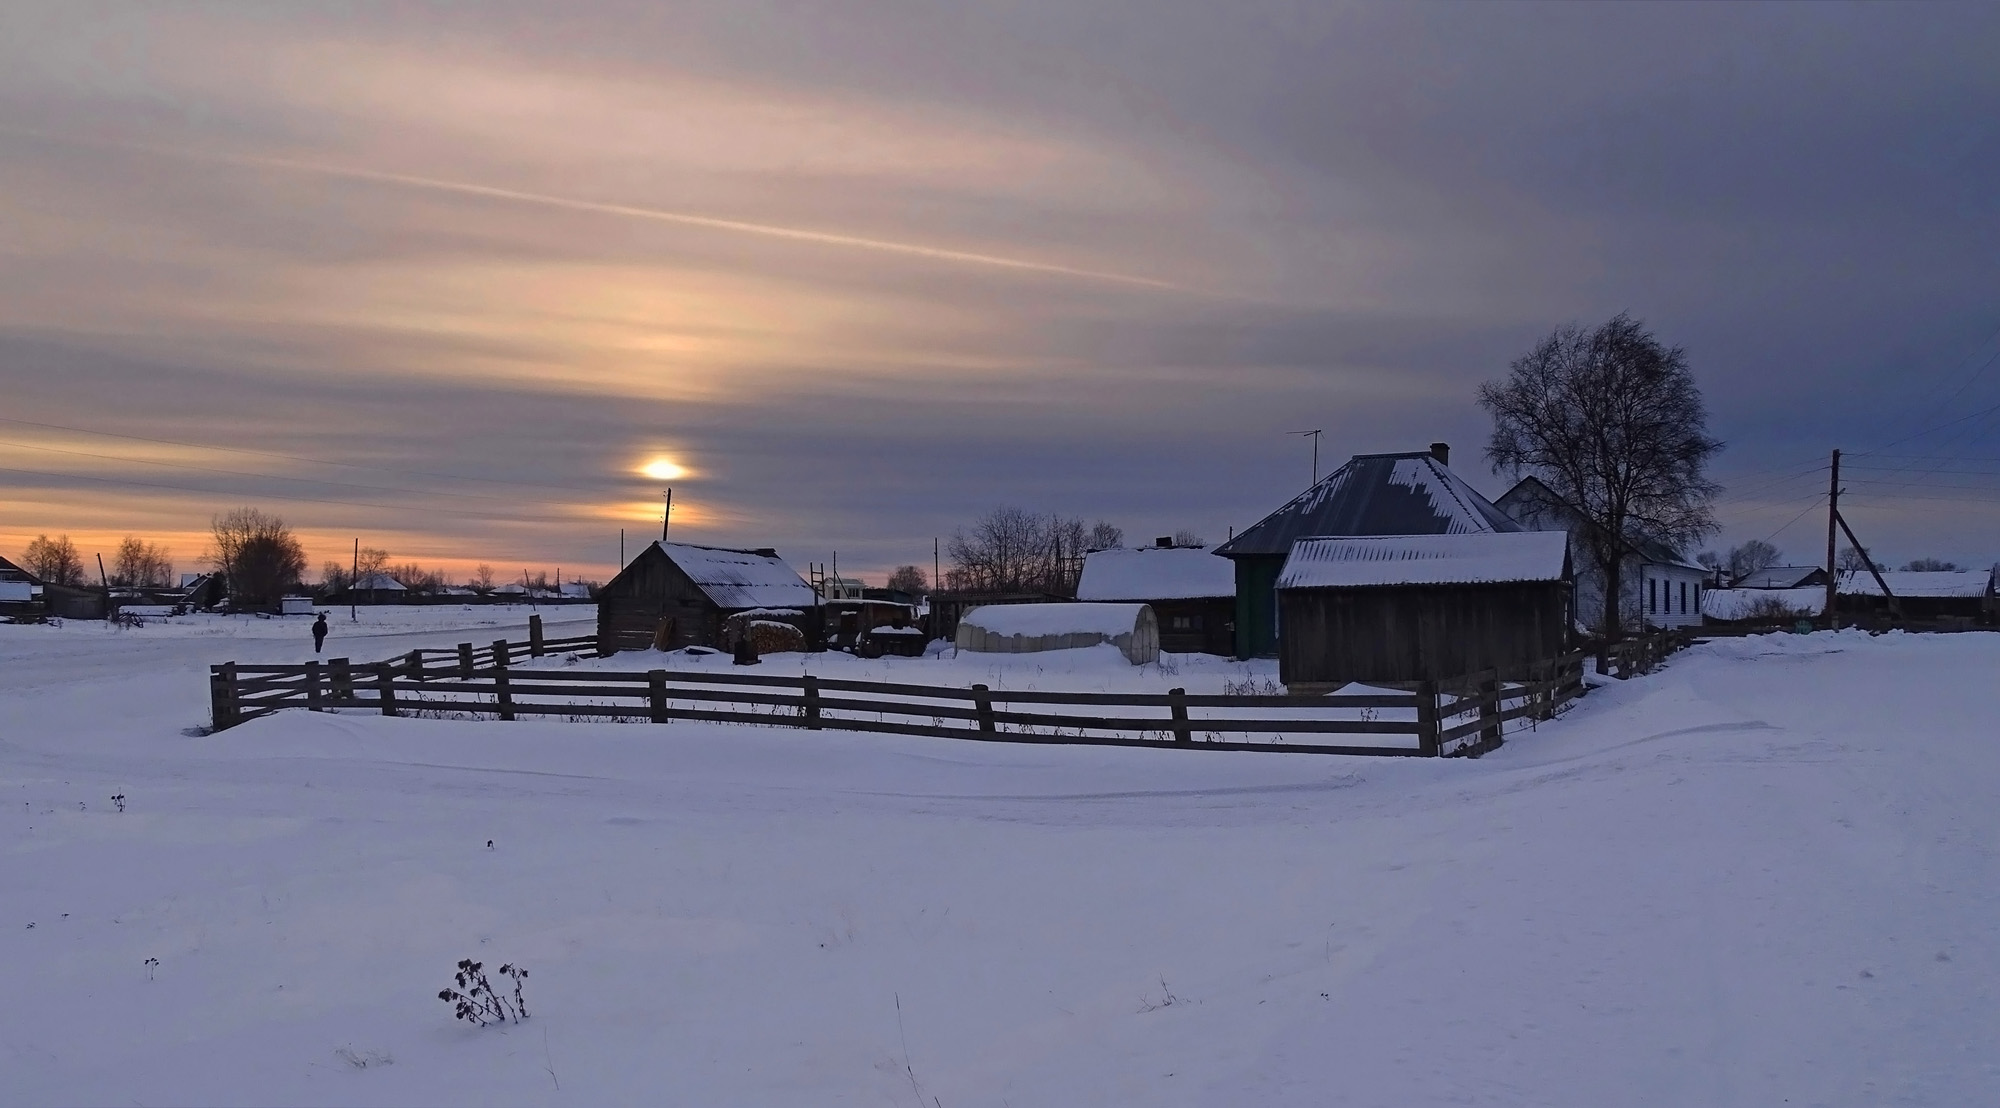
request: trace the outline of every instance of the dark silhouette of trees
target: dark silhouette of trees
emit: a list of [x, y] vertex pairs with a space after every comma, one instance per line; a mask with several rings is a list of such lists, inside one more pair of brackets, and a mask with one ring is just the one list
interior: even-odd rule
[[1601, 628], [1608, 637], [1621, 635], [1621, 570], [1628, 543], [1648, 538], [1681, 548], [1717, 530], [1710, 505], [1719, 487], [1705, 477], [1706, 464], [1723, 446], [1707, 434], [1705, 407], [1682, 348], [1665, 346], [1640, 322], [1623, 313], [1591, 331], [1574, 324], [1559, 328], [1511, 363], [1507, 378], [1480, 385], [1478, 399], [1495, 423], [1486, 454], [1496, 472], [1531, 472], [1583, 516], [1582, 544], [1604, 575], [1606, 586]]
[[252, 607], [272, 605], [298, 584], [308, 564], [305, 551], [287, 525], [280, 518], [246, 506], [213, 517], [211, 528], [213, 547], [208, 559], [225, 575], [233, 606]]
[[118, 586], [148, 588], [166, 588], [174, 585], [174, 566], [170, 552], [166, 547], [141, 540], [134, 536], [128, 536], [122, 540], [114, 557], [111, 583]]
[[75, 545], [65, 533], [52, 541], [45, 533], [30, 542], [23, 554], [22, 568], [45, 583], [69, 586], [79, 585], [83, 578], [83, 563]]
[[927, 592], [929, 587], [928, 576], [922, 568], [915, 565], [902, 565], [889, 575], [885, 586], [891, 590], [898, 590], [914, 596], [920, 596]]
[[946, 582], [953, 590], [992, 592], [1037, 592], [1060, 596], [1073, 595], [1085, 552], [1117, 546], [1123, 541], [1123, 530], [1101, 520], [1093, 524], [1054, 515], [1043, 515], [1015, 507], [1001, 507], [986, 514], [969, 527], [957, 530], [948, 542], [947, 551], [952, 563]]

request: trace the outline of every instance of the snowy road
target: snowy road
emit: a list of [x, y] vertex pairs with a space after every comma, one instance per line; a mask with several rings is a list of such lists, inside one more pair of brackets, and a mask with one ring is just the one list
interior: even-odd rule
[[[1478, 762], [1002, 746], [721, 726], [455, 722], [289, 713], [210, 737], [181, 735], [202, 701], [120, 654], [58, 688], [2, 683], [0, 688], [0, 1103], [567, 1103], [823, 1105], [2000, 1104], [1998, 745], [1993, 728], [2000, 635], [1749, 639], [1696, 648], [1653, 677], [1598, 690], [1568, 716]], [[524, 961], [534, 1019], [503, 1031], [462, 1028], [435, 997], [456, 958]]]

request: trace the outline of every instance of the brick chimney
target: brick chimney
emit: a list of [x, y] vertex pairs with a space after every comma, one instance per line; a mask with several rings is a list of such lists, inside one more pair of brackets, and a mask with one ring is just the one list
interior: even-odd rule
[[1450, 447], [1448, 443], [1440, 442], [1433, 442], [1430, 446], [1430, 454], [1439, 464], [1449, 466]]

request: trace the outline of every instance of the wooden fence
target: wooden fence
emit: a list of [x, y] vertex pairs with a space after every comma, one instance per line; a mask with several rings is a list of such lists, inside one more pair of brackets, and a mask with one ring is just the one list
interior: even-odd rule
[[1687, 628], [1667, 628], [1628, 638], [1602, 646], [1597, 654], [1597, 669], [1600, 674], [1613, 675], [1620, 679], [1650, 673], [1667, 657], [1690, 644], [1695, 636], [1694, 630]]
[[[510, 643], [489, 648], [413, 652], [401, 659], [356, 666], [344, 659], [289, 665], [227, 664], [211, 668], [211, 698], [216, 730], [287, 708], [368, 710], [386, 714], [510, 720], [533, 715], [665, 724], [682, 720], [1008, 742], [1282, 751], [1383, 756], [1476, 755], [1499, 745], [1509, 722], [1546, 719], [1583, 690], [1583, 653], [1547, 661], [1532, 682], [1502, 683], [1494, 671], [1406, 690], [1320, 696], [1109, 693], [1003, 690], [975, 684], [968, 689], [802, 676], [667, 670], [616, 672], [509, 668], [517, 656]], [[585, 640], [554, 640], [543, 645], [553, 653]], [[1368, 743], [1327, 742], [1331, 736], [1368, 736]]]

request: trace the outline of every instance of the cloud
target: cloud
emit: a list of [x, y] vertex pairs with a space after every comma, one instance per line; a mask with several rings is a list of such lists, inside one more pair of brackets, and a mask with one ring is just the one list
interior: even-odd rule
[[[14, 6], [0, 16], [0, 380], [16, 418], [379, 467], [369, 470], [57, 434], [43, 444], [120, 460], [0, 447], [0, 464], [70, 476], [16, 476], [0, 513], [0, 546], [41, 530], [197, 529], [213, 509], [273, 496], [329, 550], [363, 529], [394, 550], [473, 560], [610, 563], [620, 523], [647, 529], [657, 490], [631, 471], [660, 452], [696, 471], [675, 488], [689, 534], [873, 569], [919, 558], [929, 538], [1000, 502], [1109, 518], [1142, 533], [1246, 525], [1297, 489], [1309, 460], [1287, 430], [1326, 426], [1328, 456], [1452, 440], [1474, 481], [1484, 426], [1471, 391], [1553, 324], [1631, 310], [1690, 351], [1723, 438], [1732, 538], [1756, 537], [1793, 519], [1815, 494], [1810, 463], [1836, 444], [1856, 451], [2000, 400], [2000, 374], [1967, 360], [1999, 325], [1996, 17], [1986, 10], [1684, 6], [1433, 8], [1158, 3], [797, 6], [718, 3], [383, 9]], [[1911, 550], [1968, 559], [2000, 543], [1977, 510], [1911, 513], [1889, 496], [1857, 492], [1854, 513]], [[1915, 438], [1921, 451], [1995, 454], [1978, 421]]]

